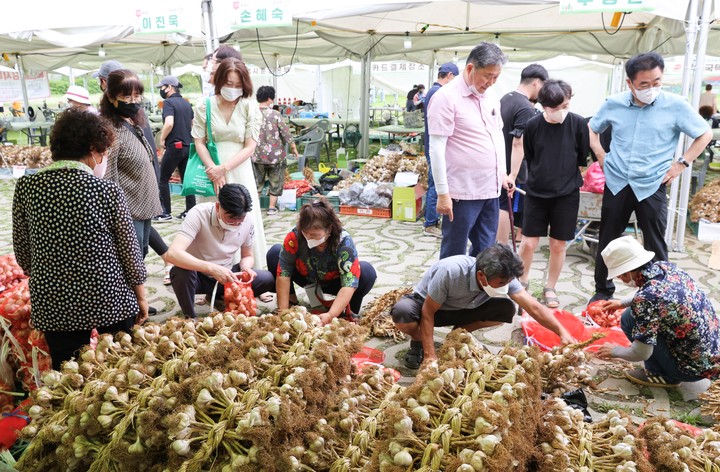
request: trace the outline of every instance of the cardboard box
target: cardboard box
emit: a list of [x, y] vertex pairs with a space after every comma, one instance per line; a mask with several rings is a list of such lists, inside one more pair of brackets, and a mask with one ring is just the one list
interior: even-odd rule
[[416, 185], [411, 187], [396, 187], [393, 189], [392, 208], [392, 219], [402, 221], [416, 221], [422, 216], [421, 212], [423, 204], [423, 198], [426, 191], [421, 185]]

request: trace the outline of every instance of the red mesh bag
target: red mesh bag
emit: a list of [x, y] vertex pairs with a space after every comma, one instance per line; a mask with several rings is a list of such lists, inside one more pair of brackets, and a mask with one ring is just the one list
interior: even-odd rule
[[253, 278], [246, 272], [238, 273], [239, 282], [232, 282], [224, 284], [224, 290], [225, 312], [229, 312], [237, 315], [252, 316], [256, 316], [257, 312], [257, 303], [251, 286]]

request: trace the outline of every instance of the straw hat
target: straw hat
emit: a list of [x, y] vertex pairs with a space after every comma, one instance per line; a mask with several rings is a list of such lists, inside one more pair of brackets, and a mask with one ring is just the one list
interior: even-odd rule
[[608, 269], [608, 280], [613, 279], [620, 275], [638, 268], [642, 266], [653, 259], [655, 255], [654, 252], [645, 250], [636, 239], [630, 236], [623, 236], [612, 241], [608, 244], [601, 254]]

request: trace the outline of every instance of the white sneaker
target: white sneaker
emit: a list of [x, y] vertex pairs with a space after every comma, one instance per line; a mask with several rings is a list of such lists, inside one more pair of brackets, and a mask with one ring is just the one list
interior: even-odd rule
[[438, 238], [442, 238], [442, 230], [437, 226], [427, 226], [429, 227], [424, 227], [423, 231], [423, 235], [428, 236], [432, 236]]

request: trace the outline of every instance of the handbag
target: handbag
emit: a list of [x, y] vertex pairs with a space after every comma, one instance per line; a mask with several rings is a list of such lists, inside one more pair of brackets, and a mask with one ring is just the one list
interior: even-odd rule
[[[215, 196], [214, 185], [207, 175], [205, 166], [196, 150], [195, 144], [191, 143], [189, 149], [189, 156], [183, 180], [183, 189], [181, 193], [182, 196], [192, 195], [211, 196]], [[207, 129], [206, 136], [206, 146], [213, 162], [219, 166], [219, 161], [217, 148], [212, 136], [211, 125], [211, 117], [210, 98], [206, 98], [206, 125]]]

